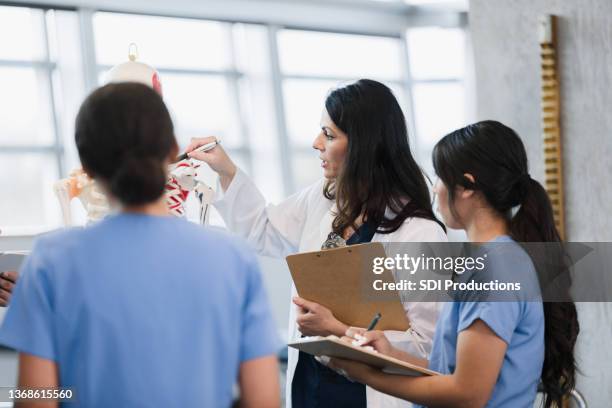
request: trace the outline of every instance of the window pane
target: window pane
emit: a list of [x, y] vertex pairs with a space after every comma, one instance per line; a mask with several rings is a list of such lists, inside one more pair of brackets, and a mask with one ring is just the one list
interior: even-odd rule
[[57, 109], [58, 128], [60, 132], [57, 137], [64, 147], [63, 163], [66, 172], [80, 165], [74, 140], [74, 131], [75, 119], [81, 104], [86, 95], [86, 89], [84, 77], [83, 62], [81, 51], [81, 43], [79, 27], [79, 19], [76, 12], [68, 11], [53, 11], [53, 24], [49, 25], [52, 42], [58, 45], [55, 57], [57, 68], [53, 74], [54, 92]]
[[283, 88], [285, 107], [285, 111], [288, 133], [293, 144], [302, 147], [309, 147], [320, 130], [320, 122], [321, 116], [324, 106], [325, 99], [330, 90], [338, 85], [337, 82], [313, 80], [285, 80], [283, 83]]
[[413, 129], [417, 128], [416, 127], [413, 122], [412, 115], [409, 110], [409, 105], [407, 100], [405, 88], [398, 85], [391, 85], [390, 87], [399, 104], [402, 109], [404, 116], [407, 128], [409, 145], [413, 151], [413, 156], [415, 153], [415, 141], [417, 137], [414, 133]]
[[230, 37], [226, 32], [227, 24], [207, 21], [164, 17], [142, 16], [111, 13], [95, 13], [94, 18], [94, 31], [97, 60], [99, 64], [113, 65], [127, 60], [129, 43], [137, 43], [140, 60], [157, 67], [224, 69], [229, 67], [231, 61], [228, 41]]
[[412, 5], [420, 5], [418, 6], [427, 5], [439, 5], [440, 7], [444, 7], [444, 9], [452, 9], [462, 7], [467, 7], [467, 0], [451, 0], [453, 1], [445, 0], [404, 0], [405, 3]]
[[0, 203], [0, 227], [43, 225], [59, 225], [61, 218], [60, 208], [57, 200], [53, 192], [53, 183], [59, 179], [55, 157], [51, 154], [0, 154], [0, 174], [6, 175], [0, 178], [0, 188], [3, 193]]
[[[234, 163], [238, 167], [250, 175], [252, 174], [250, 160], [244, 152], [238, 151], [231, 149], [227, 149], [226, 151], [231, 158]], [[208, 166], [204, 164], [205, 168], [213, 175], [214, 182], [216, 183], [218, 175], [211, 170]], [[215, 185], [211, 184], [214, 189]]]
[[408, 111], [409, 106], [407, 100], [405, 90], [401, 85], [390, 84], [386, 84], [391, 90], [402, 110], [404, 114], [407, 123], [409, 118]]
[[185, 75], [160, 73], [161, 80], [163, 85], [164, 99], [174, 119], [177, 138], [180, 146], [183, 147], [187, 145], [192, 137], [200, 137], [212, 135], [217, 136], [226, 147], [238, 147], [241, 143], [238, 121], [235, 119], [230, 90], [226, 78], [219, 76]]
[[0, 113], [0, 145], [48, 145], [53, 143], [53, 124], [49, 93], [48, 78], [44, 71], [31, 68], [14, 68], [0, 67]]
[[12, 7], [0, 6], [0, 59], [31, 60], [40, 60], [44, 59], [45, 52], [43, 27], [43, 11], [21, 7]]
[[[325, 106], [325, 100], [329, 92], [338, 87], [340, 87], [351, 82], [351, 81], [342, 82], [304, 79], [291, 79], [283, 81], [283, 90], [285, 106], [285, 113], [289, 135], [294, 146], [305, 147], [310, 147], [314, 139], [320, 130], [320, 122], [322, 111]], [[404, 90], [400, 86], [392, 84], [385, 84], [390, 87], [405, 115], [408, 107], [405, 96]]]
[[430, 27], [426, 28], [419, 28], [407, 30], [407, 37], [410, 60], [411, 75], [415, 79], [460, 78], [464, 77], [465, 65], [465, 52], [464, 35], [462, 29], [435, 28]]
[[448, 84], [414, 84], [414, 108], [419, 149], [423, 157], [423, 164], [426, 168], [430, 167], [430, 160], [429, 155], [433, 147], [438, 140], [450, 132], [465, 125], [465, 94], [463, 85], [459, 83], [452, 83]]
[[313, 75], [321, 75], [346, 78], [374, 77], [390, 79], [401, 79], [401, 49], [399, 40], [390, 38], [342, 34], [288, 30], [281, 30], [278, 38], [281, 69], [284, 74]]
[[293, 167], [293, 171], [295, 182], [295, 189], [298, 191], [310, 185], [323, 177], [323, 170], [321, 167], [321, 162], [318, 157], [318, 153], [313, 150], [312, 153], [298, 152], [294, 152], [291, 158], [291, 163]]
[[[243, 143], [243, 138], [240, 131], [239, 122], [234, 117], [236, 116], [231, 97], [231, 90], [227, 80], [223, 76], [211, 75], [173, 74], [160, 72], [160, 80], [162, 84], [164, 100], [172, 116], [175, 128], [175, 132], [180, 148], [186, 147], [192, 137], [217, 136], [226, 147], [241, 147]], [[100, 72], [98, 80], [100, 84], [104, 83], [106, 72]]]

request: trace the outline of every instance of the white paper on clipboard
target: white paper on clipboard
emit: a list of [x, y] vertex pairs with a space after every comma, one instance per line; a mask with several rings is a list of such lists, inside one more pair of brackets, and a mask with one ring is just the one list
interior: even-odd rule
[[[12, 252], [0, 252], [0, 272], [9, 271], [19, 271], [20, 268], [28, 253], [29, 252], [18, 252], [14, 251]], [[4, 316], [6, 312], [6, 307], [0, 307], [0, 325], [4, 319]]]
[[0, 272], [9, 271], [18, 271], [20, 268], [24, 260], [29, 253], [25, 251], [12, 251], [10, 252], [0, 252]]

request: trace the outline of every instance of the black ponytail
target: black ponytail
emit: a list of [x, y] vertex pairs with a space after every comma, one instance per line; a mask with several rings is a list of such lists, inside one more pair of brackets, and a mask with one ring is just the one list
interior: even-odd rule
[[523, 182], [523, 198], [517, 213], [512, 218], [510, 222], [510, 227], [511, 235], [521, 242], [560, 242], [561, 240], [554, 223], [553, 212], [548, 196], [541, 184], [527, 175]]
[[[544, 407], [563, 406], [562, 402], [575, 386], [576, 363], [573, 351], [579, 331], [579, 326], [576, 308], [574, 302], [543, 302], [545, 321], [545, 355], [541, 379], [542, 387], [545, 394]], [[523, 201], [516, 215], [511, 219], [510, 226], [511, 235], [519, 242], [562, 242], [554, 223], [553, 212], [548, 195], [540, 183], [533, 179], [529, 179]], [[556, 286], [557, 295], [569, 299], [569, 288], [566, 284], [562, 287]], [[560, 252], [554, 250], [552, 256], [559, 258]], [[563, 266], [563, 259], [555, 264]], [[550, 277], [541, 277], [540, 282]], [[562, 289], [566, 293], [559, 293]], [[556, 275], [561, 275], [557, 270]]]
[[[449, 194], [449, 206], [452, 211], [455, 191], [458, 186], [481, 192], [492, 207], [508, 220], [511, 236], [518, 242], [562, 242], [555, 226], [552, 207], [546, 192], [540, 183], [529, 176], [526, 151], [520, 137], [511, 129], [497, 121], [482, 121], [452, 132], [437, 143], [433, 152], [434, 171], [446, 186]], [[542, 387], [545, 393], [545, 407], [562, 406], [562, 401], [575, 386], [576, 367], [574, 348], [579, 330], [576, 307], [572, 301], [562, 302], [544, 302], [545, 330], [545, 355], [541, 379]], [[463, 175], [470, 174], [474, 177], [474, 183]], [[512, 209], [518, 206], [518, 211], [512, 217]], [[569, 293], [563, 299], [569, 299]]]
[[142, 84], [134, 83], [119, 83], [104, 86], [91, 93], [81, 106], [76, 122], [75, 140], [83, 167], [91, 176], [102, 181], [114, 196], [124, 205], [141, 205], [155, 201], [163, 195], [166, 178], [165, 161], [176, 153], [177, 145], [169, 112], [160, 96], [152, 89]]

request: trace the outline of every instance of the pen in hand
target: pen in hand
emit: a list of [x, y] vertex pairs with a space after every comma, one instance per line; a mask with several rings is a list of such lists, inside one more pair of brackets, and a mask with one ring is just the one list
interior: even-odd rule
[[[355, 341], [353, 341], [353, 345], [358, 346], [363, 346], [367, 341], [366, 337], [363, 336], [359, 334], [355, 334], [354, 339], [355, 337]], [[376, 314], [367, 328], [366, 331], [370, 331], [373, 330], [381, 318], [382, 316], [380, 313], [376, 313]]]
[[203, 145], [195, 149], [191, 152], [187, 153], [184, 153], [180, 155], [175, 159], [174, 163], [176, 163], [186, 159], [189, 158], [189, 153], [196, 152], [205, 152], [213, 149], [216, 145], [220, 143], [219, 141], [213, 141], [213, 142]]
[[370, 331], [374, 329], [378, 322], [381, 318], [383, 316], [379, 313], [376, 313], [376, 315], [374, 317], [366, 330], [366, 331]]

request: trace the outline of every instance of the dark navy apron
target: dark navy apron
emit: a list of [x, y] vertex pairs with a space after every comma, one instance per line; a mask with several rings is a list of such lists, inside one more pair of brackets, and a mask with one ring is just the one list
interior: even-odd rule
[[[318, 362], [314, 356], [300, 352], [292, 383], [292, 408], [363, 408], [367, 406], [365, 385], [350, 381]], [[372, 224], [364, 223], [345, 243], [349, 245], [371, 242], [376, 230]]]

